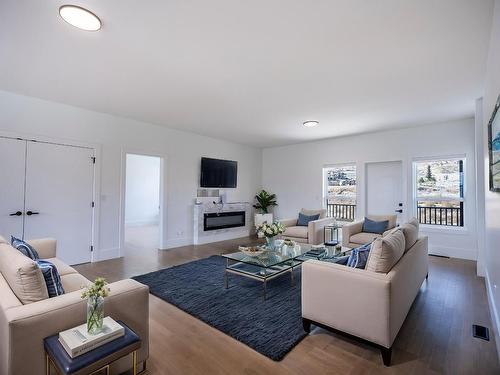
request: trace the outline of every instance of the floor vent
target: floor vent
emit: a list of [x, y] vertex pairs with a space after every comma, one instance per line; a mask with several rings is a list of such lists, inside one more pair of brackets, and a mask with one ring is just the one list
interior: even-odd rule
[[473, 325], [472, 328], [473, 333], [473, 337], [479, 338], [484, 340], [489, 341], [489, 329], [486, 327], [478, 325]]
[[448, 256], [439, 255], [435, 254], [427, 254], [430, 256], [443, 258], [450, 259], [450, 257]]

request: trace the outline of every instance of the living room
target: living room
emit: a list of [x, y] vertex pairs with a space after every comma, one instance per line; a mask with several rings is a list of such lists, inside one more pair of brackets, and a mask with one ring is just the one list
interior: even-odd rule
[[[261, 3], [150, 2], [147, 7], [131, 2], [82, 1], [75, 3], [4, 0], [0, 7], [0, 142], [2, 185], [0, 189], [0, 374], [76, 374], [105, 373], [188, 374], [253, 373], [257, 374], [350, 373], [499, 373], [500, 256], [496, 253], [500, 237], [498, 181], [496, 160], [500, 82], [500, 1], [430, 3], [414, 1], [337, 1], [314, 4], [276, 1]], [[158, 177], [155, 181], [155, 235], [137, 229], [132, 247], [127, 230], [129, 160], [132, 155], [157, 159]], [[81, 326], [90, 351], [72, 355], [60, 340]], [[97, 344], [96, 338], [107, 334], [103, 323], [121, 338]], [[255, 196], [263, 190], [271, 195], [263, 210]], [[98, 334], [92, 331], [96, 307]]]

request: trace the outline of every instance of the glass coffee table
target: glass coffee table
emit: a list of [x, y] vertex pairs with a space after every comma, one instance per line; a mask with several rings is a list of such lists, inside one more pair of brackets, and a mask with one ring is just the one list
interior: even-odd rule
[[291, 283], [292, 287], [294, 284], [294, 269], [298, 267], [305, 261], [309, 259], [314, 259], [335, 258], [333, 257], [344, 255], [350, 249], [344, 248], [342, 252], [334, 254], [334, 250], [327, 249], [324, 253], [316, 255], [307, 254], [314, 246], [307, 244], [297, 244], [295, 247], [275, 250], [265, 250], [261, 255], [255, 256], [250, 256], [240, 251], [227, 254], [221, 254], [222, 257], [226, 258], [226, 264], [224, 278], [225, 289], [229, 288], [229, 274], [237, 275], [250, 278], [259, 281], [263, 283], [263, 292], [264, 300], [266, 300], [267, 290], [267, 282], [270, 280], [286, 273], [290, 273]]

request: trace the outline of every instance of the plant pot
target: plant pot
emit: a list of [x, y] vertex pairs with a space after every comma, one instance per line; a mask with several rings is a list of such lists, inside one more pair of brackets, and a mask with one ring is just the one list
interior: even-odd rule
[[272, 223], [273, 221], [273, 214], [271, 213], [268, 213], [264, 214], [255, 214], [254, 219], [255, 226], [257, 227], [257, 226], [266, 222], [268, 223]]

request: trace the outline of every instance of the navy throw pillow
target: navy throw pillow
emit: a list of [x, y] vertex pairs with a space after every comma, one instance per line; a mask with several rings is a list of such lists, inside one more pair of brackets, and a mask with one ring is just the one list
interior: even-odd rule
[[362, 231], [368, 233], [372, 233], [383, 234], [387, 229], [389, 224], [389, 220], [381, 221], [374, 221], [369, 219], [365, 217], [365, 218]]
[[65, 293], [62, 284], [60, 276], [56, 267], [53, 263], [45, 260], [35, 260], [42, 273], [44, 277], [49, 297], [53, 297], [61, 295]]
[[297, 222], [297, 226], [308, 226], [308, 223], [311, 221], [319, 220], [320, 214], [308, 216], [301, 213], [299, 213], [299, 216]]
[[352, 249], [348, 260], [346, 265], [349, 267], [356, 268], [364, 269], [366, 265], [371, 247], [371, 243], [367, 243], [359, 247]]
[[30, 245], [26, 242], [13, 236], [11, 236], [11, 245], [26, 256], [33, 260], [35, 260], [39, 259], [39, 256], [36, 250]]

